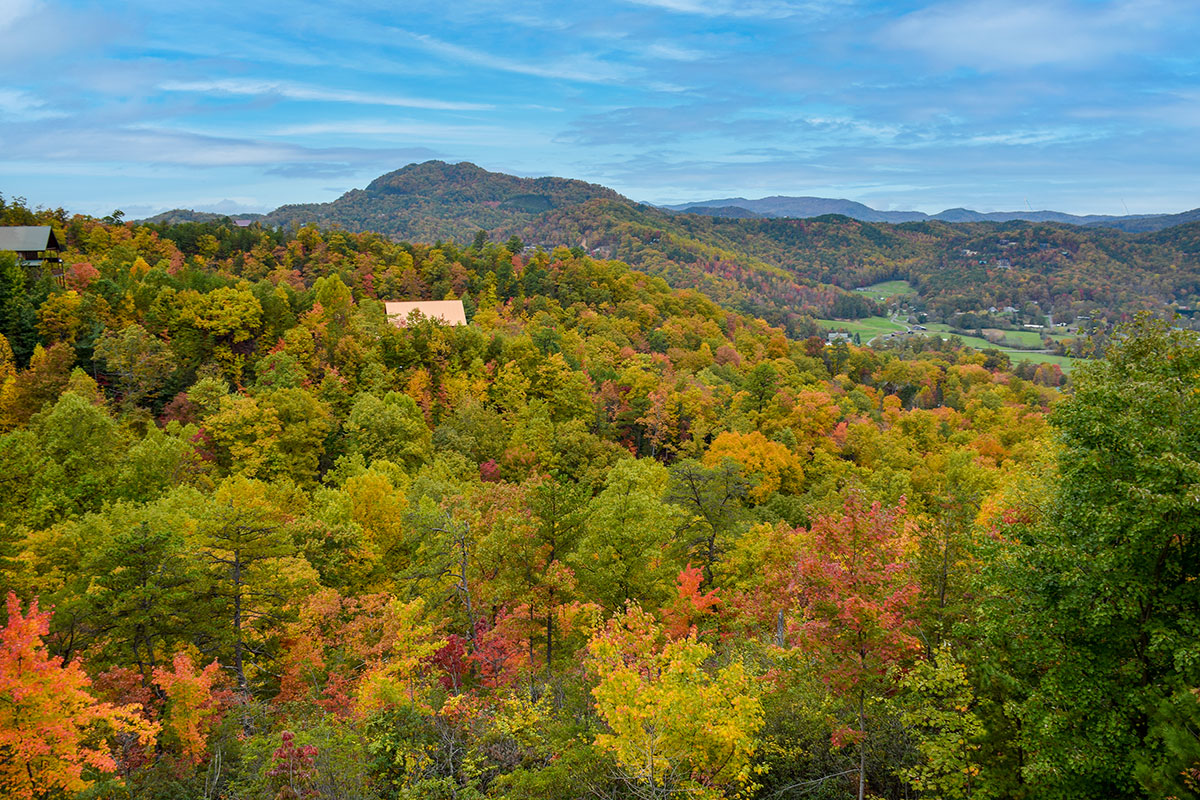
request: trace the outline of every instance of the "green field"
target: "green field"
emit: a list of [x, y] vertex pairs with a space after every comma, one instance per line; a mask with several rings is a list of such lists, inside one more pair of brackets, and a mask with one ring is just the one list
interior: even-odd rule
[[[815, 321], [825, 330], [837, 330], [858, 333], [864, 345], [874, 337], [908, 329], [906, 325], [896, 323], [885, 317], [870, 317], [856, 320], [843, 320], [819, 319]], [[1070, 370], [1075, 360], [1068, 357], [1045, 353], [1041, 353], [997, 345], [979, 337], [958, 335], [963, 344], [977, 349], [994, 348], [1006, 353], [1014, 362], [1025, 361], [1033, 363], [1056, 363], [1066, 372]], [[1041, 338], [1037, 331], [1005, 331], [1006, 337], [1015, 335], [1021, 343], [1028, 341], [1040, 345]], [[955, 334], [951, 333], [948, 325], [937, 323], [929, 323], [927, 335], [939, 335], [946, 339]], [[1059, 334], [1053, 338], [1065, 338]]]
[[876, 300], [883, 300], [896, 295], [916, 293], [914, 288], [907, 280], [891, 280], [859, 288], [855, 290]]
[[[1072, 338], [1076, 335], [1059, 332], [1047, 333], [1034, 330], [1002, 330], [1005, 340], [1003, 347], [1041, 349], [1042, 340], [1046, 335], [1054, 341], [1059, 341]], [[925, 326], [932, 332], [936, 331], [948, 335], [952, 334], [951, 326], [944, 323], [929, 323]], [[977, 337], [963, 337], [964, 339]]]
[[1033, 349], [1042, 349], [1043, 343], [1043, 337], [1040, 332], [1033, 330], [1004, 330], [1002, 333], [1004, 337], [1003, 343], [1007, 346], [1019, 347]]
[[865, 344], [869, 338], [886, 333], [906, 330], [906, 325], [895, 323], [885, 317], [870, 317], [857, 320], [845, 320], [819, 319], [815, 321], [824, 329], [846, 331], [850, 333], [858, 333]]

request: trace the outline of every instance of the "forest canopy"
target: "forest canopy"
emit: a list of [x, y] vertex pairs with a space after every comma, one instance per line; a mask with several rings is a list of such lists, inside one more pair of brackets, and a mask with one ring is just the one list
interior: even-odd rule
[[[471, 245], [394, 242], [381, 234], [204, 222], [141, 226], [8, 205], [0, 222], [52, 225], [67, 246], [61, 268], [0, 257], [0, 588], [8, 598], [0, 642], [0, 785], [16, 798], [783, 798], [1083, 798], [1195, 796], [1200, 790], [1197, 495], [1200, 467], [1200, 340], [1146, 315], [1117, 330], [1104, 357], [1063, 374], [936, 338], [880, 350], [804, 336], [610, 259], [477, 236]], [[391, 299], [462, 300], [469, 325], [390, 324], [382, 302]]]

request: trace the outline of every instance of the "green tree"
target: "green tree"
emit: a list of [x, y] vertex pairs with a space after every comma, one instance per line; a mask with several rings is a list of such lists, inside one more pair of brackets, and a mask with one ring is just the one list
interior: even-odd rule
[[964, 665], [956, 661], [949, 645], [944, 645], [935, 652], [935, 660], [922, 662], [906, 674], [901, 682], [903, 697], [901, 719], [916, 740], [916, 747], [921, 759], [917, 764], [902, 770], [902, 776], [923, 796], [945, 800], [984, 800], [995, 795], [980, 780], [979, 739], [985, 728], [974, 709], [975, 699]]
[[133, 664], [147, 687], [161, 657], [183, 641], [210, 642], [213, 633], [206, 623], [211, 613], [205, 607], [196, 562], [188, 556], [183, 539], [175, 530], [181, 519], [171, 504], [138, 507], [119, 503], [92, 520], [105, 534], [95, 538], [100, 547], [90, 554], [84, 570], [93, 577], [87, 592], [88, 623], [101, 643], [95, 654], [106, 663], [117, 666]]
[[307, 390], [299, 388], [281, 388], [265, 396], [264, 400], [274, 411], [280, 426], [275, 442], [277, 474], [286, 477], [303, 486], [311, 485], [317, 477], [321, 459], [325, 451], [325, 440], [333, 426], [332, 414], [328, 406]]
[[1059, 480], [1047, 523], [1010, 526], [1002, 552], [994, 557], [995, 595], [984, 611], [985, 628], [1012, 687], [1028, 686], [1015, 707], [1024, 757], [1021, 776], [1041, 798], [1161, 797], [1194, 762], [1170, 743], [1200, 725], [1200, 704], [1171, 706], [1166, 696], [1200, 685], [1200, 513], [1200, 368], [1200, 342], [1194, 333], [1170, 330], [1167, 323], [1142, 316], [1114, 339], [1105, 360], [1081, 365], [1071, 376], [1076, 391], [1052, 415], [1060, 443]]
[[669, 561], [669, 553], [680, 514], [678, 508], [664, 501], [669, 477], [666, 468], [649, 459], [627, 459], [617, 463], [610, 471], [604, 488], [590, 504], [586, 525], [571, 562], [577, 571], [584, 594], [597, 600], [608, 610], [619, 610], [630, 600], [657, 606], [670, 592], [678, 567]]
[[115, 421], [104, 410], [74, 392], [66, 392], [55, 404], [34, 418], [30, 427], [37, 436], [40, 459], [37, 473], [33, 477], [38, 498], [29, 523], [65, 514], [76, 514], [98, 509], [103, 501], [115, 493], [117, 475], [126, 446], [125, 437]]
[[104, 364], [106, 373], [110, 376], [123, 402], [130, 407], [144, 401], [157, 399], [158, 393], [170, 378], [175, 366], [174, 358], [167, 345], [147, 332], [142, 326], [134, 324], [117, 332], [105, 331], [94, 349], [95, 358]]
[[384, 460], [400, 465], [411, 473], [430, 458], [432, 435], [419, 408], [410, 396], [396, 392], [388, 392], [383, 399], [370, 394], [361, 394], [356, 398], [344, 427], [350, 451], [360, 453], [367, 461]]
[[263, 665], [273, 657], [290, 600], [315, 577], [310, 566], [297, 552], [285, 524], [293, 498], [269, 485], [244, 478], [231, 478], [221, 485], [202, 509], [193, 544], [197, 556], [207, 568], [210, 598], [224, 626], [221, 637], [222, 649], [234, 671], [238, 691], [249, 696], [251, 679], [258, 676]]
[[671, 479], [668, 499], [683, 510], [682, 543], [686, 549], [686, 560], [700, 564], [704, 574], [704, 585], [709, 588], [714, 584], [716, 570], [731, 542], [740, 532], [746, 517], [743, 501], [749, 491], [750, 483], [744, 478], [740, 465], [728, 459], [711, 469], [689, 458], [670, 467]]
[[34, 307], [30, 300], [30, 294], [24, 269], [20, 266], [15, 253], [4, 251], [0, 253], [0, 331], [9, 341], [19, 363], [26, 364], [38, 342], [37, 324], [39, 320]]

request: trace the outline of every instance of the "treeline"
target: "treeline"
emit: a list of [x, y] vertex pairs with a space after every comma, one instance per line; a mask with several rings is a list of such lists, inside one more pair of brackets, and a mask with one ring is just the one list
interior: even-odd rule
[[[41, 213], [69, 243], [61, 276], [0, 259], [0, 584], [10, 595], [0, 642], [0, 783], [12, 797], [397, 798], [898, 797], [1156, 797], [1194, 793], [1200, 747], [1196, 740], [1194, 475], [1200, 346], [1149, 321], [1114, 341], [1107, 360], [1076, 369], [1073, 398], [1061, 397], [1055, 370], [1015, 374], [1000, 353], [922, 344], [880, 351], [801, 338], [614, 262], [563, 249], [525, 252], [519, 241], [436, 246], [393, 243], [380, 235], [239, 228], [217, 222], [138, 227]], [[471, 325], [388, 324], [382, 299], [463, 299]]]

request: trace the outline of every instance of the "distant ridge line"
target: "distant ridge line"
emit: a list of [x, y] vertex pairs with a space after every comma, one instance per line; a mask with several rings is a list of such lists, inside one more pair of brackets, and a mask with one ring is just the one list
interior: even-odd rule
[[932, 215], [917, 211], [881, 211], [856, 201], [806, 196], [777, 196], [749, 199], [740, 197], [715, 199], [659, 206], [665, 209], [681, 213], [698, 213], [710, 216], [735, 217], [751, 215], [770, 218], [811, 218], [834, 213], [867, 222], [899, 223], [921, 221], [939, 221], [948, 223], [1025, 221], [1036, 222], [1052, 222], [1091, 227], [1110, 227], [1132, 232], [1149, 232], [1200, 220], [1200, 208], [1175, 214], [1097, 215], [1077, 215], [1050, 210], [1028, 211], [980, 212], [964, 208], [951, 208]]

